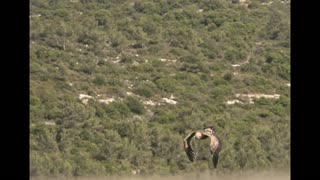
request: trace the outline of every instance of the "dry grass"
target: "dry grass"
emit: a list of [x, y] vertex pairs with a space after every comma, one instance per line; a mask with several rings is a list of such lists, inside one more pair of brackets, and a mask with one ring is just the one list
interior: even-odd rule
[[210, 175], [210, 173], [209, 172], [189, 174], [188, 175], [166, 176], [127, 176], [121, 177], [115, 176], [93, 177], [94, 176], [88, 177], [76, 177], [70, 178], [62, 177], [58, 178], [48, 177], [31, 177], [30, 180], [201, 180], [208, 180], [212, 179], [217, 180], [290, 180], [290, 173], [288, 172], [283, 172], [265, 171], [261, 172], [245, 171], [247, 172], [242, 172], [227, 174], [228, 173]]

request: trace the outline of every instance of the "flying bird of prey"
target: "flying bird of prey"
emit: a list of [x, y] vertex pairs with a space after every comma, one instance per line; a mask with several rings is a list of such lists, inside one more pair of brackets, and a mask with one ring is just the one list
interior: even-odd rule
[[210, 150], [213, 160], [213, 164], [215, 169], [217, 166], [219, 157], [219, 153], [221, 149], [221, 143], [219, 139], [215, 135], [215, 130], [212, 125], [209, 127], [208, 127], [203, 130], [197, 130], [189, 134], [184, 140], [184, 148], [188, 158], [192, 163], [195, 159], [194, 151], [193, 150], [190, 143], [193, 137], [194, 137], [198, 140], [200, 140], [205, 139], [209, 137], [210, 139]]

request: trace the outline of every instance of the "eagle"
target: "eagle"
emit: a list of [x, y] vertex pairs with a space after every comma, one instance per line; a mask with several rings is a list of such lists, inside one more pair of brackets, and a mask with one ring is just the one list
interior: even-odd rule
[[212, 156], [214, 168], [216, 168], [218, 163], [219, 155], [219, 153], [221, 149], [221, 142], [219, 138], [215, 135], [215, 129], [213, 126], [209, 126], [211, 127], [208, 127], [203, 130], [198, 130], [194, 131], [186, 136], [183, 141], [184, 143], [184, 149], [187, 155], [188, 159], [192, 162], [194, 162], [195, 158], [194, 152], [191, 146], [191, 143], [190, 143], [193, 137], [194, 137], [198, 140], [207, 139], [209, 136], [210, 140], [210, 152]]

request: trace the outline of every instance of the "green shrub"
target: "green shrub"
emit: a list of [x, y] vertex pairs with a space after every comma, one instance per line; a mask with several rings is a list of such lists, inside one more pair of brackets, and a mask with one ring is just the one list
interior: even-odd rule
[[149, 98], [152, 96], [153, 96], [153, 91], [148, 87], [144, 86], [142, 87], [138, 87], [138, 88], [133, 90], [133, 92], [141, 96], [143, 96]]
[[135, 97], [129, 96], [126, 99], [126, 103], [130, 110], [134, 113], [139, 114], [143, 114], [145, 111], [143, 104], [137, 99]]
[[155, 83], [159, 89], [160, 89], [167, 92], [174, 92], [176, 88], [176, 86], [175, 81], [169, 78], [161, 78], [156, 80], [155, 79]]
[[106, 80], [105, 76], [101, 74], [97, 74], [94, 80], [92, 81], [97, 85], [105, 85], [106, 84]]

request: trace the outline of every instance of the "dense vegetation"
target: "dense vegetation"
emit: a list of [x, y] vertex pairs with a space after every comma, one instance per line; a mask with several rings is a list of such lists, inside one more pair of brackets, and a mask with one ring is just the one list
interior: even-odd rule
[[[190, 163], [183, 150], [182, 139], [193, 130], [203, 128], [209, 125], [214, 125], [223, 145], [217, 170], [285, 168], [289, 167], [290, 145], [290, 89], [286, 84], [290, 82], [290, 2], [277, 0], [268, 4], [268, 0], [249, 0], [246, 6], [234, 0], [30, 0], [30, 175], [65, 175], [69, 176], [92, 175], [122, 175], [131, 174], [133, 170], [145, 174], [173, 174], [185, 171], [203, 171], [212, 167], [207, 141], [192, 143], [199, 153], [195, 163]], [[240, 99], [234, 95], [242, 93], [280, 94], [279, 99], [260, 98], [249, 104], [245, 98]], [[227, 100], [237, 99], [244, 103], [226, 104]], [[242, 64], [233, 68], [233, 64]]]

